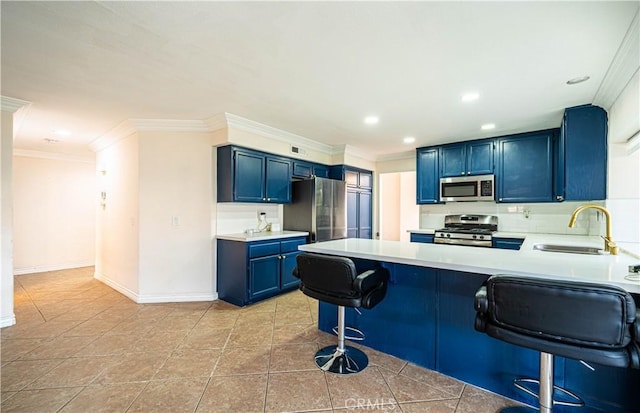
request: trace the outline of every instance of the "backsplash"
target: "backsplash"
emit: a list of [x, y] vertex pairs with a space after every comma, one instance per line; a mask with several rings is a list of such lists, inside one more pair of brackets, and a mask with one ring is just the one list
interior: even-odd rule
[[[579, 216], [574, 228], [569, 228], [568, 224], [572, 213], [576, 208], [588, 202], [539, 203], [525, 204], [498, 204], [490, 202], [460, 202], [441, 205], [421, 205], [420, 210], [420, 228], [425, 229], [429, 228], [436, 229], [443, 227], [444, 215], [457, 214], [473, 214], [494, 215], [498, 216], [498, 232], [544, 233], [582, 235], [597, 235], [604, 234], [605, 222], [603, 215], [593, 210], [584, 211]], [[587, 203], [605, 206], [604, 202], [598, 201]]]
[[268, 223], [281, 223], [282, 209], [282, 205], [276, 204], [240, 203], [228, 202], [226, 203], [218, 203], [216, 207], [216, 234], [228, 234], [241, 233], [248, 229], [255, 229], [258, 224], [258, 216], [259, 212], [265, 212]]

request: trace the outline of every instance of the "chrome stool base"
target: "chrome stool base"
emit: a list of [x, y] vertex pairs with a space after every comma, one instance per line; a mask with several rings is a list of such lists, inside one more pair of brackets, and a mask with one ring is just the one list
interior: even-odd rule
[[357, 373], [365, 369], [368, 364], [368, 359], [365, 353], [358, 349], [350, 346], [344, 346], [342, 352], [337, 346], [328, 346], [319, 350], [315, 356], [315, 363], [321, 370], [339, 374], [348, 374]]

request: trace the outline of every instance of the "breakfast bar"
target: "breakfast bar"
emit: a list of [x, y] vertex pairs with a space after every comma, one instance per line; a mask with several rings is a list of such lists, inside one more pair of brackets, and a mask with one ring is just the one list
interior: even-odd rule
[[[347, 311], [346, 323], [364, 332], [364, 345], [527, 404], [535, 404], [532, 398], [513, 387], [512, 382], [515, 377], [538, 377], [538, 352], [496, 340], [474, 330], [475, 310], [473, 304], [475, 292], [493, 274], [508, 274], [610, 284], [621, 287], [632, 294], [636, 302], [640, 304], [640, 281], [629, 274], [628, 267], [638, 263], [638, 258], [625, 253], [615, 256], [607, 254], [589, 255], [553, 252], [534, 249], [534, 244], [547, 244], [602, 248], [601, 237], [528, 234], [519, 250], [513, 250], [361, 239], [345, 239], [299, 246], [302, 251], [352, 258], [359, 271], [382, 266], [389, 270], [390, 276], [386, 298], [377, 306], [360, 314], [354, 311]], [[582, 396], [586, 404], [581, 412], [640, 412], [637, 390], [640, 386], [640, 370], [595, 366], [586, 366], [578, 361], [556, 357], [555, 383]], [[336, 308], [320, 302], [318, 328], [329, 333], [336, 324]], [[573, 411], [559, 405], [554, 412]]]

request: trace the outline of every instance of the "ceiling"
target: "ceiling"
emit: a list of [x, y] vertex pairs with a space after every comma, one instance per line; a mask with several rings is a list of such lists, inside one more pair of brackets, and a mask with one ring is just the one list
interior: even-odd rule
[[[559, 126], [564, 107], [594, 102], [617, 51], [639, 7], [639, 2], [130, 2], [15, 2], [1, 1], [1, 95], [29, 101], [14, 141], [15, 148], [73, 153], [89, 152], [88, 145], [127, 119], [203, 120], [225, 112], [330, 145], [349, 145], [377, 157], [406, 151], [416, 147]], [[478, 101], [461, 103], [462, 93], [479, 92]], [[569, 87], [565, 81], [585, 75], [591, 79]], [[380, 123], [366, 126], [362, 120], [369, 115], [377, 115]], [[495, 123], [495, 129], [487, 132], [479, 128], [485, 123]], [[413, 135], [416, 143], [404, 144], [402, 138]], [[53, 131], [63, 129], [71, 134], [57, 137]], [[50, 145], [45, 139], [60, 141]]]

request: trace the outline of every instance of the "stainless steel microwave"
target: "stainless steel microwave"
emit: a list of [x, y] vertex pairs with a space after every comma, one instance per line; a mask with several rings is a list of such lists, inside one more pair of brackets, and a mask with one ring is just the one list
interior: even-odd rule
[[440, 178], [440, 202], [463, 201], [495, 201], [495, 195], [494, 174], [486, 175]]

